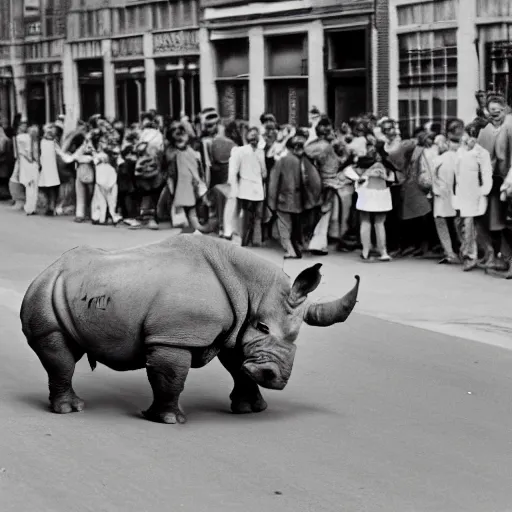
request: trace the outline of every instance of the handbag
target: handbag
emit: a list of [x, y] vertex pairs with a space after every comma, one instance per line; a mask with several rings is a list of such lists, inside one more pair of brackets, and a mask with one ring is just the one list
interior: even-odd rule
[[[432, 191], [432, 174], [429, 161], [428, 160], [423, 153], [422, 153], [416, 164], [419, 167], [418, 172], [418, 184], [422, 191], [428, 194]], [[424, 160], [426, 164], [426, 169], [422, 169], [421, 164], [421, 159], [425, 159]]]
[[153, 157], [145, 155], [138, 159], [136, 165], [134, 175], [139, 178], [146, 179], [150, 179], [154, 178], [159, 175], [160, 170], [159, 165]]
[[87, 164], [78, 164], [77, 171], [77, 177], [80, 182], [84, 184], [90, 184], [94, 183], [94, 172], [93, 168], [91, 164]]

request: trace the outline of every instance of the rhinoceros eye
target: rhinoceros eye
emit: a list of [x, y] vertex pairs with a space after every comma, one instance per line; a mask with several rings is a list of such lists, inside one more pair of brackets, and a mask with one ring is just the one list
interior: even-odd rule
[[261, 322], [257, 322], [256, 327], [256, 329], [265, 334], [269, 334], [269, 327], [265, 324]]

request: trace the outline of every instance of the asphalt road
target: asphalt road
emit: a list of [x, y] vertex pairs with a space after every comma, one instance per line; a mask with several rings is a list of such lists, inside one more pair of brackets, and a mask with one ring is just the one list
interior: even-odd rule
[[[85, 412], [60, 416], [48, 412], [46, 374], [21, 334], [18, 310], [25, 289], [37, 273], [67, 249], [85, 242], [107, 248], [142, 244], [170, 233], [130, 232], [123, 229], [71, 224], [69, 219], [29, 218], [0, 206], [0, 512], [177, 512], [283, 512], [503, 512], [512, 510], [512, 352], [503, 348], [453, 337], [354, 313], [345, 324], [323, 329], [304, 327], [300, 335], [294, 372], [287, 388], [279, 392], [263, 391], [270, 407], [263, 414], [240, 416], [229, 414], [229, 396], [232, 380], [217, 361], [190, 373], [182, 400], [189, 422], [185, 425], [158, 425], [141, 419], [138, 412], [150, 405], [151, 391], [144, 372], [116, 373], [100, 365], [92, 374], [84, 358], [78, 365], [73, 387], [86, 402]], [[347, 288], [352, 284], [352, 274], [343, 279]]]

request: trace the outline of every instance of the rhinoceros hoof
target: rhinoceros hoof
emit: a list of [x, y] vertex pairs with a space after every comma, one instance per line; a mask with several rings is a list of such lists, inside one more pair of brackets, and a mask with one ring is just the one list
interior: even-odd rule
[[61, 399], [52, 400], [50, 407], [53, 412], [60, 414], [67, 414], [73, 412], [81, 412], [85, 407], [85, 402], [81, 399], [77, 397]]
[[177, 423], [182, 424], [186, 423], [187, 419], [185, 415], [181, 411], [175, 412], [166, 412], [154, 411], [151, 408], [145, 411], [142, 411], [142, 414], [147, 420], [159, 423], [170, 424], [175, 424]]
[[241, 400], [233, 400], [231, 403], [231, 411], [236, 414], [244, 414], [261, 412], [267, 409], [267, 404], [265, 400], [261, 397], [253, 401]]

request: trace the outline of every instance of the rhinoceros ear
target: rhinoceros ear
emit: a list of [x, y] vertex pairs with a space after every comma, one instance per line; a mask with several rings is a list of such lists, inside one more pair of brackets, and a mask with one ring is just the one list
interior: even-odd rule
[[297, 305], [303, 302], [307, 296], [309, 294], [317, 288], [321, 280], [321, 275], [319, 270], [323, 264], [318, 263], [304, 270], [298, 275], [293, 284], [289, 297], [290, 303]]

